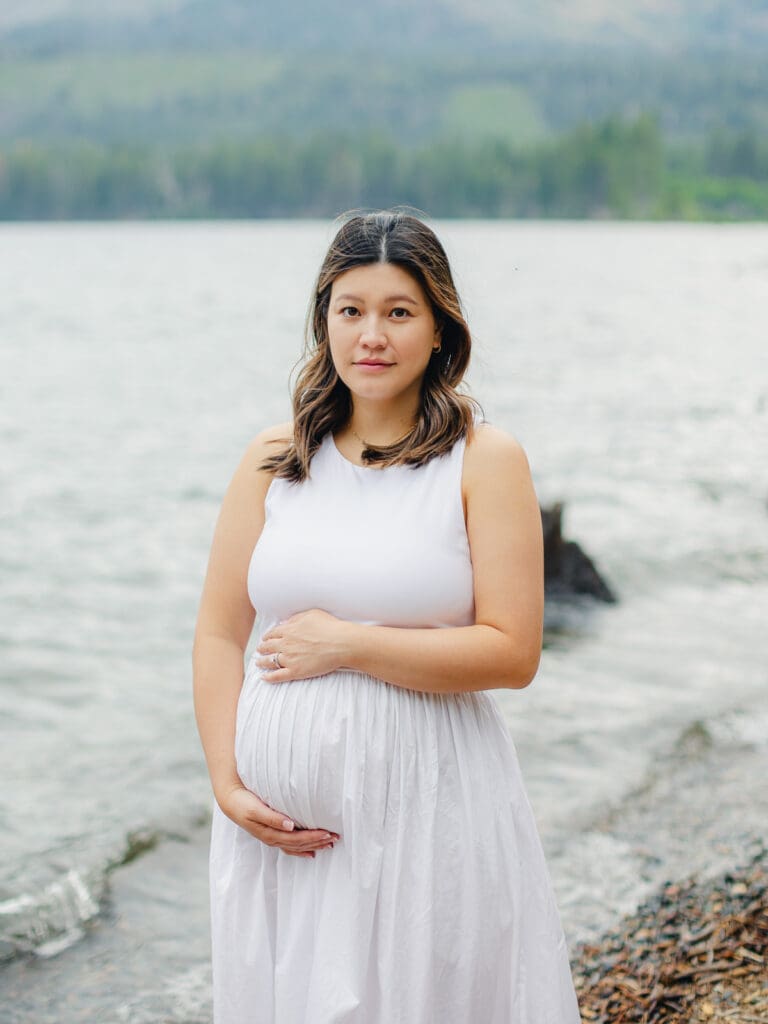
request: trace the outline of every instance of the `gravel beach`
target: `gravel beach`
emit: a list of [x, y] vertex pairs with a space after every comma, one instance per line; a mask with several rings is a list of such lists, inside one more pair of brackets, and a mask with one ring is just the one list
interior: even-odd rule
[[748, 864], [702, 884], [693, 879], [665, 885], [660, 892], [596, 944], [585, 944], [575, 952], [574, 974], [583, 1020], [597, 1024], [622, 1024], [627, 1021], [648, 1024], [682, 1024], [695, 1021], [768, 1021], [768, 851], [762, 845]]

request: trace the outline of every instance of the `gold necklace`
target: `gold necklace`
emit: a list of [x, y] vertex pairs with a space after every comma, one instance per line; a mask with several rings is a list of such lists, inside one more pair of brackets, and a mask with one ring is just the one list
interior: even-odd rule
[[400, 442], [411, 433], [414, 428], [412, 425], [403, 435], [385, 445], [373, 445], [362, 438], [350, 425], [349, 428], [354, 437], [363, 444], [365, 448], [378, 447], [387, 447], [392, 446]]

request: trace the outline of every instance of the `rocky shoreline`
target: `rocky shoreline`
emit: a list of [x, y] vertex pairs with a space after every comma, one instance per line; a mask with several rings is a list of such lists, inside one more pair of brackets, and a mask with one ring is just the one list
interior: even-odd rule
[[582, 944], [573, 952], [573, 974], [584, 1024], [675, 1024], [768, 1022], [768, 848], [761, 846], [747, 864], [701, 883], [694, 877], [682, 882], [664, 884], [658, 893], [599, 942]]

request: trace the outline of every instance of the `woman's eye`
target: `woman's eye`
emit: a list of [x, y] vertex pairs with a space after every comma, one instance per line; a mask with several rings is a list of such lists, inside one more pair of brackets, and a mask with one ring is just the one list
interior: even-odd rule
[[340, 311], [342, 316], [346, 317], [350, 317], [355, 315], [358, 311], [356, 307], [349, 306], [343, 307]]
[[392, 310], [392, 316], [396, 319], [404, 319], [410, 316], [410, 312], [404, 308], [399, 307]]

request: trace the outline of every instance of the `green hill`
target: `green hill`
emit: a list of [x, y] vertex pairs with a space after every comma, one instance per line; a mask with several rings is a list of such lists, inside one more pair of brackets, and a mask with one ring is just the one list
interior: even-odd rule
[[387, 133], [404, 146], [417, 146], [438, 138], [496, 138], [525, 145], [608, 116], [632, 117], [643, 110], [655, 113], [666, 138], [695, 142], [719, 127], [768, 135], [768, 62], [747, 58], [637, 58], [631, 62], [607, 54], [599, 63], [582, 57], [446, 58], [419, 61], [370, 59], [365, 62], [365, 82], [361, 85], [359, 59], [316, 55], [293, 55], [237, 49], [213, 54], [177, 51], [147, 51], [7, 58], [0, 63], [0, 143], [25, 139], [41, 141], [87, 140], [106, 143], [147, 142], [162, 146], [264, 136], [301, 139], [318, 132], [340, 132], [352, 137], [371, 130]]
[[603, 0], [543, 0], [539, 5], [502, 4], [497, 0], [374, 0], [364, 6], [326, 0], [321, 9], [302, 0], [275, 6], [259, 0], [65, 0], [5, 0], [0, 12], [0, 217], [326, 215], [348, 206], [405, 201], [443, 215], [763, 217], [768, 213], [768, 12], [759, 0], [668, 0], [638, 0], [613, 7]]

